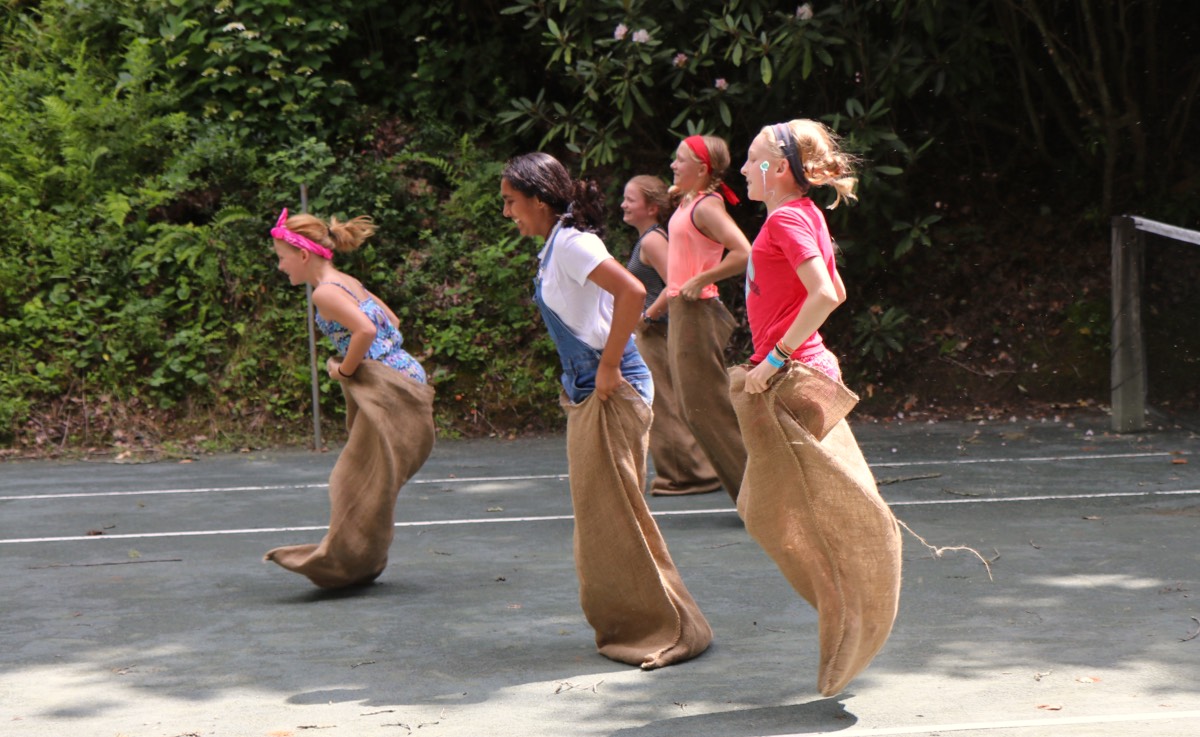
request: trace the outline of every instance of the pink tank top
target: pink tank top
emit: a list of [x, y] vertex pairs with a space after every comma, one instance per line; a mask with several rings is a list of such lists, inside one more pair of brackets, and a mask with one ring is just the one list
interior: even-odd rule
[[[668, 263], [667, 296], [672, 297], [678, 295], [681, 286], [693, 277], [716, 266], [721, 262], [725, 249], [722, 244], [707, 237], [696, 226], [693, 219], [694, 208], [706, 197], [717, 195], [711, 193], [694, 199], [689, 203], [681, 205], [670, 218], [668, 230]], [[708, 299], [718, 297], [719, 291], [715, 284], [709, 284], [702, 289], [701, 298]]]

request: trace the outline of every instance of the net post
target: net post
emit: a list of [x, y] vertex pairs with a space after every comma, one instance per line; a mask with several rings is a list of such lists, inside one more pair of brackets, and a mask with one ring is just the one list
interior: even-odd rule
[[[312, 298], [313, 290], [311, 285], [306, 284], [306, 303], [307, 325], [310, 359], [313, 435], [313, 451], [320, 451], [322, 447], [319, 402], [319, 379], [316, 349], [315, 324], [315, 312]], [[301, 212], [307, 214], [308, 208], [307, 188], [306, 184], [300, 184]]]
[[1145, 410], [1147, 391], [1146, 356], [1141, 320], [1142, 292], [1144, 264], [1144, 238], [1131, 216], [1115, 216], [1112, 221], [1112, 314], [1111, 337], [1111, 424], [1113, 431], [1121, 433], [1142, 431], [1145, 427]]

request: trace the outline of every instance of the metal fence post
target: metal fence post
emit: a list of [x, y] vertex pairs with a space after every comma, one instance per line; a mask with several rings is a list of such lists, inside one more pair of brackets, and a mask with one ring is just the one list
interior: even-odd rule
[[1117, 215], [1112, 222], [1111, 415], [1112, 429], [1116, 432], [1136, 432], [1145, 429], [1145, 410], [1147, 391], [1146, 354], [1141, 319], [1144, 260], [1143, 235], [1137, 228], [1133, 217]]
[[[313, 436], [313, 449], [319, 452], [322, 448], [319, 403], [319, 379], [316, 348], [315, 321], [315, 311], [312, 296], [313, 291], [312, 286], [306, 284], [307, 325], [310, 356], [310, 367], [312, 406]], [[300, 187], [301, 213], [308, 213], [307, 186], [301, 183]]]

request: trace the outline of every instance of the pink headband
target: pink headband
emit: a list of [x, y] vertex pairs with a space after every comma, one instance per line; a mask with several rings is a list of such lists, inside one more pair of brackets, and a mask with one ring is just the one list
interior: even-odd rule
[[[713, 170], [711, 162], [711, 157], [706, 144], [701, 136], [694, 135], [683, 140], [700, 159], [708, 168], [711, 176]], [[731, 205], [738, 205], [739, 199], [731, 189], [722, 181], [719, 188], [722, 195]]]
[[310, 252], [327, 260], [331, 260], [333, 256], [333, 251], [297, 233], [286, 228], [285, 224], [288, 218], [288, 212], [285, 207], [281, 213], [274, 228], [270, 232], [271, 236], [276, 239], [281, 240], [293, 246]]

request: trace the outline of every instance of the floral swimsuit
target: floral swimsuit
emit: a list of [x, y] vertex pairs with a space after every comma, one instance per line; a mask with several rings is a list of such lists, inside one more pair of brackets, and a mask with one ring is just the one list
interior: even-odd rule
[[[375, 326], [377, 331], [376, 337], [367, 352], [365, 359], [377, 361], [397, 370], [418, 382], [426, 383], [426, 374], [420, 363], [402, 348], [403, 338], [398, 329], [389, 321], [383, 308], [370, 296], [360, 301], [349, 288], [336, 282], [320, 282], [340, 287], [351, 296]], [[334, 344], [340, 355], [344, 356], [351, 340], [351, 331], [336, 321], [324, 319], [318, 312], [315, 316], [315, 322], [318, 327]]]

